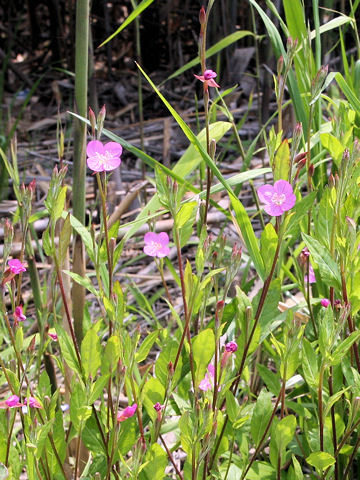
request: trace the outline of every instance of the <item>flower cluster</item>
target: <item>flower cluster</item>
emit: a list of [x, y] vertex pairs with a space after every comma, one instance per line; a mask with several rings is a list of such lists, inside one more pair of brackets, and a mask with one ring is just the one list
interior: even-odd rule
[[25, 398], [23, 403], [20, 402], [20, 398], [16, 395], [12, 395], [5, 400], [0, 402], [0, 408], [13, 408], [22, 407], [22, 411], [25, 415], [26, 414], [28, 410], [28, 406], [30, 408], [36, 408], [41, 409], [42, 407], [41, 403], [34, 397], [30, 396]]

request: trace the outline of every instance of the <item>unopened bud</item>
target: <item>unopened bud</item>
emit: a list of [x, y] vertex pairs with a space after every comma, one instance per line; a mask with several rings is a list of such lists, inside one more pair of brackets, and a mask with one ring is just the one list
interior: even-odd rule
[[224, 300], [221, 300], [217, 302], [216, 309], [218, 311], [223, 309], [225, 304]]
[[28, 188], [28, 189], [32, 196], [35, 192], [36, 188], [36, 179], [34, 179], [29, 183]]
[[210, 143], [210, 156], [214, 161], [216, 149], [216, 140], [214, 139], [212, 139]]
[[206, 12], [204, 6], [202, 6], [199, 13], [199, 22], [201, 26], [205, 25], [206, 21]]
[[89, 118], [92, 131], [92, 137], [95, 138], [96, 123], [96, 119], [94, 111], [89, 106]]
[[346, 218], [346, 222], [348, 223], [349, 227], [354, 229], [356, 233], [356, 225], [355, 221], [350, 217], [348, 216], [344, 217]]
[[97, 138], [99, 139], [101, 136], [102, 131], [106, 114], [106, 108], [104, 104], [100, 111], [97, 118]]
[[308, 152], [302, 152], [304, 153], [299, 153], [299, 154], [295, 156], [294, 161], [297, 164], [302, 161], [305, 160], [304, 164], [306, 163], [307, 153]]
[[331, 188], [335, 187], [335, 180], [333, 175], [332, 172], [329, 176], [328, 183], [329, 187]]
[[283, 56], [281, 55], [278, 60], [277, 65], [277, 73], [279, 77], [281, 75], [283, 71], [284, 61]]
[[171, 377], [172, 375], [173, 377], [174, 371], [174, 367], [172, 362], [170, 361], [168, 364], [168, 371]]
[[347, 147], [344, 151], [343, 155], [343, 159], [345, 160], [349, 160], [350, 158], [350, 153], [348, 148]]
[[308, 172], [310, 177], [312, 177], [314, 173], [314, 166], [312, 163], [309, 167]]
[[33, 336], [28, 347], [28, 352], [30, 353], [34, 352], [36, 343], [36, 335], [33, 335]]

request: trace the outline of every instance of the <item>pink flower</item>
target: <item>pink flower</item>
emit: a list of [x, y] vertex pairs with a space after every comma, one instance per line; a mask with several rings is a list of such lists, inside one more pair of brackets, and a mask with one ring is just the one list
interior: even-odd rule
[[310, 263], [309, 268], [309, 279], [307, 274], [305, 274], [304, 279], [305, 283], [315, 283], [316, 281], [316, 279], [314, 271], [312, 266]]
[[145, 245], [143, 250], [145, 254], [149, 255], [149, 256], [161, 258], [165, 257], [169, 254], [170, 250], [168, 246], [169, 240], [168, 233], [164, 232], [157, 234], [153, 232], [147, 232], [144, 237]]
[[274, 183], [274, 186], [267, 184], [259, 187], [257, 191], [260, 201], [265, 204], [264, 209], [269, 215], [274, 216], [280, 216], [286, 211], [290, 210], [295, 204], [296, 198], [293, 192], [292, 187], [290, 183], [284, 180], [279, 180]]
[[48, 332], [48, 335], [52, 340], [57, 341], [58, 341], [58, 335], [56, 333], [52, 333]]
[[205, 70], [203, 75], [194, 75], [197, 79], [206, 84], [205, 85], [205, 86], [216, 87], [220, 88], [220, 86], [216, 83], [214, 79], [217, 75], [217, 73], [212, 70], [208, 69], [206, 70]]
[[121, 145], [115, 142], [109, 142], [104, 145], [99, 140], [93, 140], [88, 143], [86, 151], [88, 157], [87, 160], [87, 164], [90, 169], [96, 172], [111, 171], [115, 169], [120, 165], [121, 161], [120, 157], [122, 153], [122, 149]]
[[1, 401], [0, 404], [0, 408], [13, 408], [20, 407], [23, 405], [18, 401], [20, 400], [18, 396], [16, 395], [12, 395], [4, 401]]
[[158, 412], [160, 412], [164, 407], [164, 405], [163, 405], [158, 402], [155, 404], [154, 405], [154, 409]]
[[20, 305], [16, 307], [13, 315], [14, 317], [15, 325], [17, 325], [21, 322], [25, 320], [26, 320], [26, 316], [23, 313], [23, 309], [22, 305]]
[[233, 353], [237, 351], [238, 347], [237, 343], [233, 341], [229, 341], [225, 346], [225, 348], [226, 352], [230, 352]]
[[26, 263], [22, 263], [19, 259], [12, 259], [8, 261], [8, 264], [10, 272], [14, 274], [18, 274], [21, 272], [25, 272], [26, 270], [27, 265]]
[[321, 299], [321, 302], [320, 302], [323, 307], [327, 308], [330, 304], [330, 300], [326, 298]]
[[215, 372], [215, 368], [213, 364], [209, 364], [207, 369], [208, 371], [205, 375], [204, 379], [202, 380], [201, 381], [199, 385], [199, 389], [203, 391], [207, 391], [213, 388]]
[[25, 398], [24, 404], [26, 407], [26, 405], [31, 408], [36, 408], [41, 409], [42, 407], [42, 406], [39, 401], [35, 398], [31, 396]]
[[137, 405], [136, 403], [131, 406], [126, 407], [123, 411], [117, 413], [117, 420], [118, 422], [122, 422], [131, 417], [134, 415], [137, 409]]

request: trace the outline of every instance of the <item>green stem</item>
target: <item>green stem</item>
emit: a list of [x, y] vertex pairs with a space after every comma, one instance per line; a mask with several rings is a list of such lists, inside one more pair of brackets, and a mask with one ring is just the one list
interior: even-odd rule
[[[83, 117], [87, 116], [88, 67], [89, 35], [89, 0], [77, 0], [76, 5], [75, 59], [75, 109], [78, 114]], [[73, 214], [83, 225], [85, 222], [85, 190], [86, 168], [86, 132], [87, 130], [86, 123], [74, 118], [74, 154], [73, 183]], [[72, 290], [74, 326], [78, 342], [81, 343], [83, 335], [83, 324], [85, 297], [85, 288], [74, 281]], [[83, 277], [85, 270], [85, 260], [83, 243], [80, 236], [75, 234], [74, 239], [73, 262], [73, 272]]]
[[323, 379], [325, 370], [325, 366], [324, 363], [321, 367], [319, 376], [318, 395], [318, 404], [319, 426], [320, 449], [320, 450], [324, 452], [324, 429], [323, 408]]

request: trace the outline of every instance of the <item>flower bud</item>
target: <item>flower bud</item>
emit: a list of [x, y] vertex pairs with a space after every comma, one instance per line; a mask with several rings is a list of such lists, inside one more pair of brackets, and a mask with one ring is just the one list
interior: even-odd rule
[[89, 117], [92, 133], [92, 137], [95, 138], [96, 123], [96, 119], [94, 111], [89, 106]]
[[329, 299], [325, 298], [321, 299], [321, 302], [320, 302], [323, 307], [326, 308], [331, 304], [329, 303], [331, 303]]
[[214, 161], [216, 150], [216, 140], [214, 139], [212, 139], [210, 143], [210, 156]]
[[99, 139], [101, 136], [102, 131], [106, 114], [106, 108], [104, 104], [97, 117], [97, 138]]
[[281, 55], [278, 60], [277, 65], [277, 73], [279, 77], [282, 73], [283, 72], [284, 60], [283, 56]]
[[314, 166], [312, 163], [309, 167], [308, 172], [310, 177], [313, 177], [314, 171]]
[[206, 21], [206, 12], [204, 6], [202, 6], [199, 13], [199, 22], [201, 26], [205, 25]]

